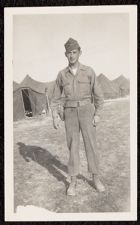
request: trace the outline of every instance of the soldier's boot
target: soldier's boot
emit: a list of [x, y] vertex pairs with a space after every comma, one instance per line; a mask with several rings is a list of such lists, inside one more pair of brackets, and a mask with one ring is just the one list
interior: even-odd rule
[[95, 189], [99, 192], [104, 192], [105, 191], [105, 187], [104, 186], [100, 180], [98, 176], [98, 175], [93, 174], [93, 184]]
[[76, 194], [76, 184], [77, 182], [76, 177], [71, 177], [71, 182], [67, 190], [67, 195], [70, 196], [75, 196]]

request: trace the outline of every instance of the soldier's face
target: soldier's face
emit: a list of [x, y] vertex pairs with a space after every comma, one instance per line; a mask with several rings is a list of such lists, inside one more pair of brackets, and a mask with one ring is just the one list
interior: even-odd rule
[[65, 53], [65, 54], [67, 58], [70, 65], [72, 65], [76, 63], [76, 61], [77, 63], [81, 54], [81, 51], [79, 49], [75, 49], [73, 50]]

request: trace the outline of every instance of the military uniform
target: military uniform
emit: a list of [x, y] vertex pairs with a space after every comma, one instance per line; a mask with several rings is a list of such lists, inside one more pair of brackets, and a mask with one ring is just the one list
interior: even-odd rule
[[56, 81], [56, 85], [54, 91], [53, 99], [52, 103], [52, 107], [54, 119], [58, 113], [59, 109], [59, 105], [61, 104], [61, 97], [63, 92], [64, 100], [63, 104], [64, 110], [64, 116], [66, 132], [67, 143], [69, 150], [69, 154], [68, 171], [70, 176], [74, 176], [78, 175], [79, 171], [79, 139], [80, 139], [79, 135], [81, 130], [84, 143], [88, 164], [89, 173], [90, 172], [94, 174], [98, 174], [98, 160], [96, 146], [96, 124], [94, 124], [94, 115], [99, 116], [102, 110], [103, 104], [103, 95], [95, 73], [92, 68], [86, 66], [79, 63], [76, 75], [75, 76], [69, 66], [59, 72]]

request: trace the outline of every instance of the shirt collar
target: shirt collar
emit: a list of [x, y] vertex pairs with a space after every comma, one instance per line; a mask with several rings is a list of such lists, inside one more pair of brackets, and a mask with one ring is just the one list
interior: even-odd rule
[[[83, 66], [81, 63], [80, 64], [79, 62], [78, 69], [79, 70], [85, 70], [84, 64]], [[68, 65], [66, 68], [66, 72], [71, 72], [71, 69]]]

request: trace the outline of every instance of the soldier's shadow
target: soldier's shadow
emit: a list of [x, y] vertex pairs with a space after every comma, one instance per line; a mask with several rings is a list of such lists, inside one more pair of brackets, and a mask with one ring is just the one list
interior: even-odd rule
[[58, 156], [54, 156], [46, 149], [41, 148], [41, 147], [29, 145], [25, 145], [24, 143], [20, 142], [17, 143], [19, 147], [19, 152], [22, 156], [26, 162], [30, 162], [32, 160], [39, 164], [40, 165], [46, 168], [49, 172], [51, 174], [59, 181], [62, 181], [66, 186], [66, 187], [68, 186], [67, 177], [63, 175], [60, 171], [67, 173], [67, 169], [66, 165], [62, 164], [57, 157]]
[[[65, 165], [61, 162], [60, 161], [57, 156], [52, 155], [48, 150], [37, 146], [27, 145], [21, 142], [18, 142], [19, 150], [19, 152], [26, 162], [30, 162], [31, 159], [48, 170], [50, 174], [51, 174], [59, 181], [64, 183], [66, 187], [67, 188], [69, 184], [67, 180], [67, 176], [64, 175], [61, 171], [65, 172], [67, 175], [67, 166]], [[82, 174], [78, 175], [78, 178], [83, 180], [84, 181], [85, 181], [91, 185], [92, 185], [91, 181], [86, 178], [82, 175], [80, 175]]]

